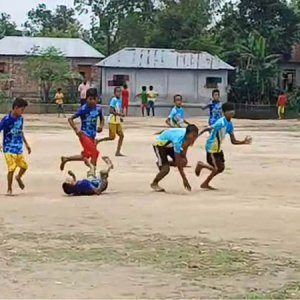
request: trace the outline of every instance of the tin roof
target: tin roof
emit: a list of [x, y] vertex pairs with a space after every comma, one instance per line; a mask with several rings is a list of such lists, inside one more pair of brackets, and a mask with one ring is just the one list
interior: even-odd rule
[[180, 51], [172, 49], [137, 48], [125, 48], [96, 64], [101, 67], [132, 68], [168, 69], [214, 70], [233, 70], [234, 68], [220, 59], [219, 57], [212, 55], [206, 52], [186, 51]]
[[0, 55], [15, 56], [26, 56], [33, 49], [37, 47], [41, 49], [46, 49], [50, 47], [54, 47], [58, 49], [63, 52], [66, 57], [71, 58], [97, 58], [101, 59], [105, 56], [99, 52], [91, 46], [84, 41], [78, 38], [63, 38], [41, 37], [22, 37], [12, 36], [10, 37], [5, 37], [0, 40]]

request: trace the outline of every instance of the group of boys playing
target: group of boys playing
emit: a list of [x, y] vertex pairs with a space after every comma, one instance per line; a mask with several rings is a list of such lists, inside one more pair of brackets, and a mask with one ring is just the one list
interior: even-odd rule
[[[150, 186], [156, 191], [161, 192], [165, 190], [159, 186], [159, 182], [170, 172], [170, 166], [177, 166], [183, 181], [184, 187], [188, 190], [192, 189], [185, 174], [184, 169], [187, 165], [187, 149], [194, 144], [198, 137], [205, 132], [211, 132], [206, 144], [207, 158], [208, 165], [199, 161], [196, 168], [196, 175], [200, 176], [202, 169], [211, 170], [210, 174], [201, 187], [207, 189], [213, 189], [210, 185], [210, 181], [225, 170], [224, 157], [221, 145], [226, 134], [230, 135], [232, 143], [236, 145], [251, 144], [251, 138], [247, 137], [242, 141], [236, 140], [231, 120], [234, 115], [234, 106], [229, 103], [220, 104], [220, 91], [214, 90], [212, 100], [209, 105], [202, 108], [210, 110], [209, 126], [199, 133], [197, 126], [188, 123], [185, 119], [184, 111], [182, 107], [183, 100], [181, 95], [176, 95], [174, 99], [175, 105], [166, 121], [171, 128], [160, 133], [154, 146], [154, 150], [158, 160], [157, 165], [160, 171]], [[71, 178], [62, 184], [63, 191], [68, 195], [99, 195], [107, 189], [109, 172], [113, 167], [111, 160], [106, 156], [102, 158], [109, 168], [100, 172], [98, 177], [96, 173], [97, 162], [100, 153], [97, 149], [97, 144], [105, 141], [114, 140], [117, 134], [119, 139], [116, 156], [122, 156], [121, 149], [124, 137], [122, 125], [124, 115], [122, 109], [121, 90], [118, 86], [114, 91], [114, 96], [111, 100], [108, 119], [109, 127], [109, 136], [96, 141], [96, 135], [103, 131], [104, 119], [102, 108], [98, 103], [97, 89], [91, 88], [87, 91], [87, 101], [74, 115], [69, 118], [69, 124], [78, 137], [83, 149], [82, 154], [61, 158], [60, 169], [63, 171], [67, 163], [73, 161], [83, 161], [89, 169], [86, 179], [78, 181], [72, 171], [68, 172]], [[24, 120], [22, 116], [28, 104], [23, 98], [17, 98], [13, 103], [11, 112], [4, 117], [0, 123], [0, 132], [4, 131], [3, 150], [8, 168], [8, 187], [7, 194], [12, 196], [12, 186], [14, 174], [17, 168], [21, 169], [15, 178], [20, 188], [25, 188], [22, 178], [28, 168], [28, 165], [23, 154], [23, 143], [30, 155], [31, 149], [25, 137], [23, 130]], [[81, 127], [79, 130], [74, 121], [77, 117], [81, 119]]]

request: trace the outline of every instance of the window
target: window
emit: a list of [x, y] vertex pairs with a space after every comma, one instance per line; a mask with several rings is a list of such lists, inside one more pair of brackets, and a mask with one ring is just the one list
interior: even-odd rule
[[207, 77], [206, 80], [206, 88], [218, 88], [218, 84], [222, 83], [222, 78], [220, 77]]
[[114, 75], [113, 78], [113, 85], [116, 86], [122, 86], [128, 82], [129, 80], [129, 76], [127, 75]]
[[0, 63], [0, 73], [5, 73], [5, 63], [1, 62]]

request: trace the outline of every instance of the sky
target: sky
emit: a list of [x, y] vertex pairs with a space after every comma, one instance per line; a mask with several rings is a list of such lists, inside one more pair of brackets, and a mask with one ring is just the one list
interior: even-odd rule
[[[27, 12], [33, 8], [37, 7], [38, 3], [45, 3], [50, 10], [54, 9], [58, 5], [65, 5], [69, 7], [73, 7], [73, 0], [0, 0], [0, 12], [5, 12], [11, 15], [13, 21], [20, 27], [25, 22], [27, 18], [26, 19]], [[83, 24], [85, 28], [89, 28], [90, 18], [82, 15], [78, 17], [79, 21]]]

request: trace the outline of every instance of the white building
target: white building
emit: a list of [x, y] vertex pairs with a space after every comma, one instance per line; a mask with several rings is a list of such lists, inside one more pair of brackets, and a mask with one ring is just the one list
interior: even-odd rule
[[187, 103], [201, 103], [206, 102], [211, 96], [212, 90], [216, 88], [220, 89], [223, 101], [227, 98], [226, 91], [228, 80], [228, 71], [235, 69], [223, 61], [221, 59], [206, 52], [186, 51], [179, 51], [172, 49], [126, 48], [108, 57], [97, 64], [102, 70], [102, 90], [103, 98], [106, 99], [112, 96], [114, 87], [127, 83], [131, 92], [131, 101], [134, 101], [134, 96], [141, 91], [141, 87], [152, 85], [159, 94], [158, 102], [162, 104], [170, 102], [174, 95], [179, 93], [183, 95]]

